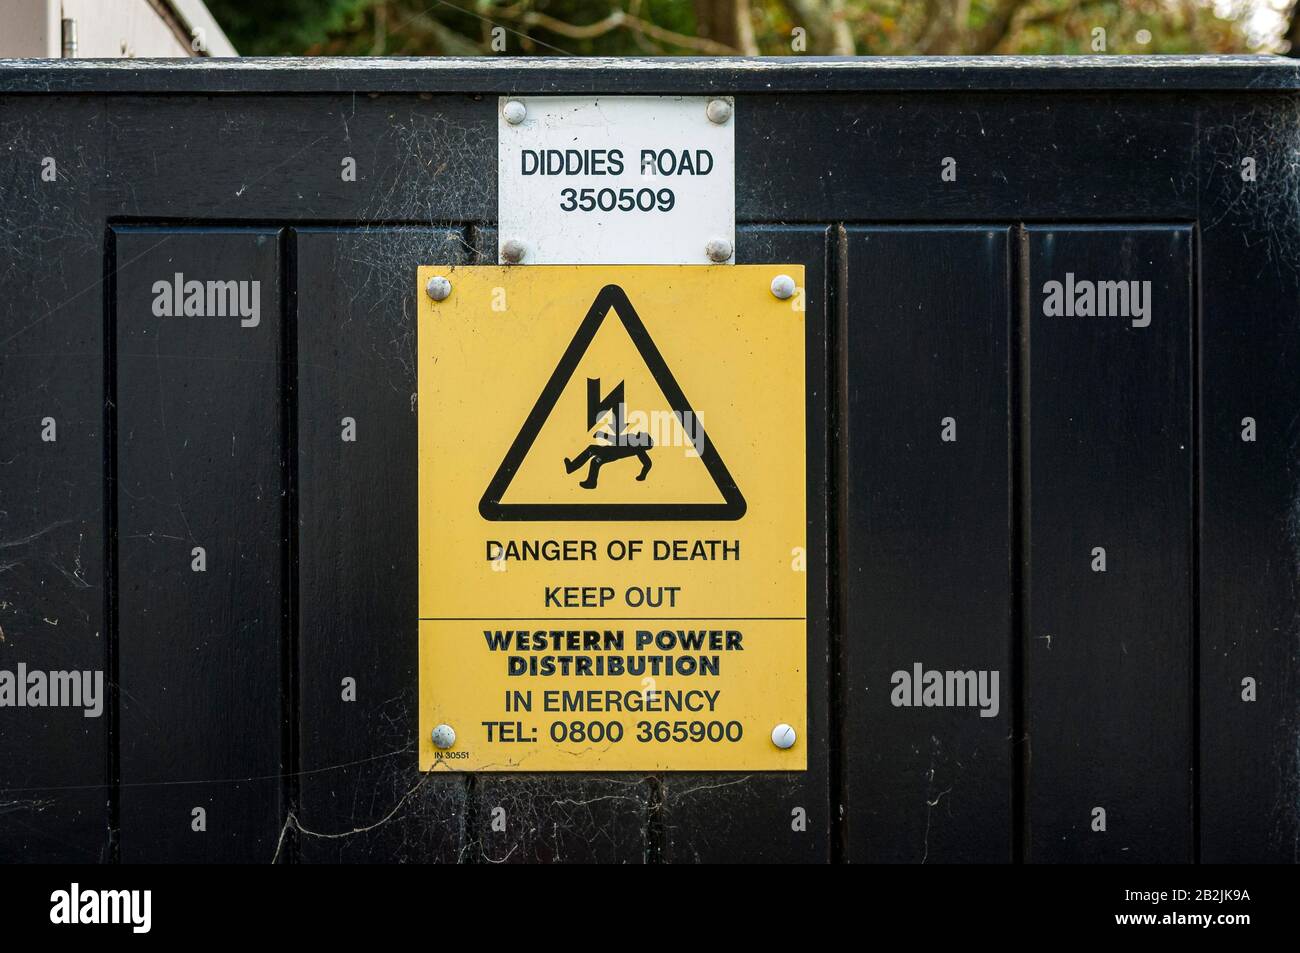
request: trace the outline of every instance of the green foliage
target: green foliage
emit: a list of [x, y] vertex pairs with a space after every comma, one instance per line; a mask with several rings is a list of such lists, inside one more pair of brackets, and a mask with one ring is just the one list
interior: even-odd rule
[[[1094, 54], [1100, 28], [1105, 31], [1105, 53], [1238, 52], [1251, 48], [1244, 27], [1256, 8], [1249, 0], [974, 0], [968, 4], [890, 0], [208, 0], [208, 7], [244, 55], [486, 55], [677, 55], [725, 52], [743, 42], [743, 32], [731, 31], [729, 48], [700, 38], [698, 13], [721, 23], [746, 17], [754, 37], [749, 52], [778, 55], [852, 52], [883, 55], [1019, 53]], [[806, 33], [806, 47], [798, 50], [794, 41], [796, 28]], [[1286, 18], [1277, 16], [1275, 33], [1279, 35]]]
[[215, 19], [242, 55], [288, 55], [301, 53], [315, 45], [325, 42], [331, 36], [357, 27], [358, 19], [375, 5], [374, 0], [206, 0], [206, 4]]

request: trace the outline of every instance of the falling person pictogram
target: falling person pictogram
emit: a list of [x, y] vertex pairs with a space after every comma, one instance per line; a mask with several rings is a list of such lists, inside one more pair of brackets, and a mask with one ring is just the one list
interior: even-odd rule
[[587, 383], [587, 428], [608, 426], [610, 431], [601, 429], [593, 435], [593, 441], [606, 441], [590, 443], [576, 458], [564, 458], [566, 473], [572, 474], [590, 461], [587, 477], [578, 485], [589, 490], [597, 488], [600, 470], [605, 464], [635, 456], [641, 461], [642, 468], [635, 480], [644, 482], [652, 466], [648, 451], [655, 445], [650, 435], [641, 431], [624, 432], [626, 425], [625, 383], [621, 380], [608, 395], [602, 396], [600, 378], [588, 378]]
[[648, 450], [655, 446], [649, 434], [638, 432], [617, 435], [602, 431], [594, 435], [594, 439], [603, 440], [607, 443], [592, 443], [575, 458], [564, 458], [566, 473], [572, 474], [590, 461], [587, 477], [578, 484], [585, 489], [596, 489], [601, 467], [610, 462], [635, 456], [643, 466], [635, 478], [638, 482], [644, 482], [652, 466]]

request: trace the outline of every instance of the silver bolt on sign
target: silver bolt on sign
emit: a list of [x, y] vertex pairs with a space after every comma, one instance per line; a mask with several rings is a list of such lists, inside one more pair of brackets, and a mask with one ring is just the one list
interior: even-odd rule
[[785, 750], [793, 747], [796, 741], [796, 733], [793, 727], [784, 723], [775, 726], [771, 736], [773, 744], [779, 749]]
[[434, 276], [429, 279], [426, 285], [426, 293], [433, 301], [441, 301], [445, 300], [450, 296], [452, 289], [451, 281], [443, 276]]
[[501, 257], [506, 263], [515, 264], [521, 263], [524, 259], [526, 254], [526, 248], [523, 242], [517, 239], [512, 238], [505, 241], [501, 247]]
[[443, 723], [435, 727], [431, 734], [433, 744], [439, 749], [444, 750], [451, 748], [454, 744], [456, 739], [456, 734], [454, 730], [450, 725]]
[[723, 99], [713, 99], [708, 104], [706, 108], [706, 113], [710, 121], [718, 125], [724, 125], [730, 118], [732, 114], [732, 107], [731, 103]]
[[779, 274], [772, 279], [770, 288], [772, 293], [777, 299], [784, 300], [790, 299], [794, 294], [796, 290], [796, 285], [793, 278], [784, 274]]
[[728, 261], [732, 257], [733, 249], [731, 242], [724, 238], [714, 238], [709, 241], [706, 246], [706, 254], [711, 261], [720, 263]]
[[523, 122], [527, 115], [527, 110], [525, 104], [518, 100], [509, 100], [504, 105], [502, 110], [503, 116], [509, 125], [518, 125]]

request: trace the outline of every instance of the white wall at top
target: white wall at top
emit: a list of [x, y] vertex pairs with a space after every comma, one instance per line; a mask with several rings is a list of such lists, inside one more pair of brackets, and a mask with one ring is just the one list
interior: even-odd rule
[[61, 52], [60, 0], [0, 0], [0, 57], [59, 57]]
[[62, 17], [77, 22], [77, 58], [160, 57], [185, 57], [192, 54], [166, 22], [159, 18], [146, 0], [62, 0]]
[[[190, 41], [180, 36], [156, 11], [149, 0], [0, 0], [0, 57], [60, 57], [62, 53], [62, 18], [76, 21], [77, 58], [166, 57], [184, 57], [200, 55], [190, 49]], [[229, 41], [200, 0], [171, 0], [167, 4], [188, 34], [201, 29], [208, 54], [214, 56], [237, 56]]]

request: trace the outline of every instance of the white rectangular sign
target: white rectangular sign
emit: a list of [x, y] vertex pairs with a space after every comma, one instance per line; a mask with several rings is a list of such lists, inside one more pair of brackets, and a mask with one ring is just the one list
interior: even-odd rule
[[498, 262], [513, 264], [700, 264], [734, 262], [734, 101], [729, 97], [616, 96], [596, 99], [573, 97], [502, 97], [499, 102], [498, 143]]

